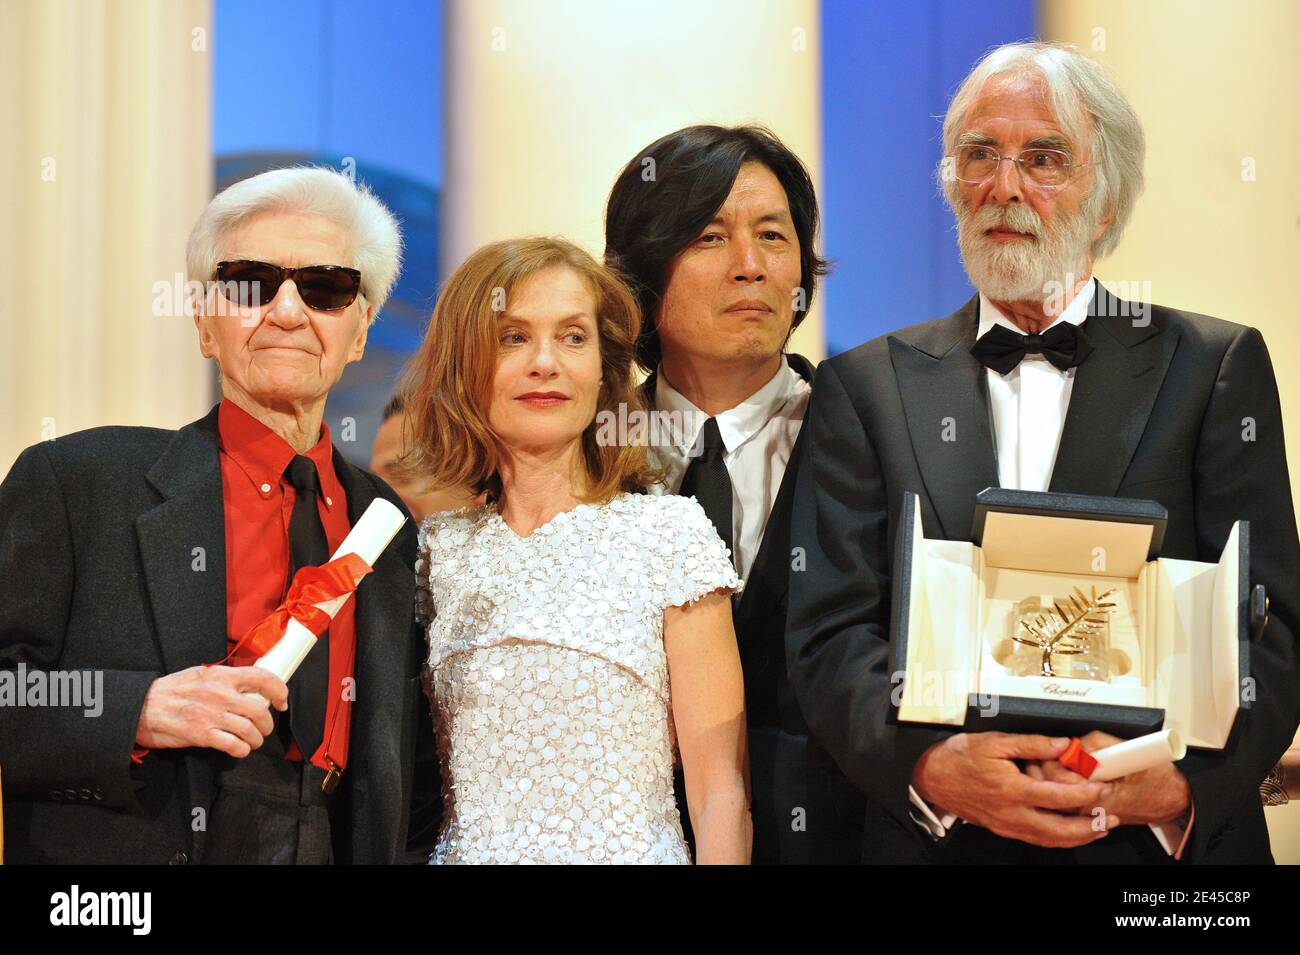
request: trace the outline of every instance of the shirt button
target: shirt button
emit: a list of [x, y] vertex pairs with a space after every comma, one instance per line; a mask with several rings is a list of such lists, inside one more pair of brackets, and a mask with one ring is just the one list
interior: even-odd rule
[[268, 494], [271, 490], [271, 485], [268, 483], [263, 483], [260, 488], [263, 494]]
[[325, 500], [327, 505], [332, 507], [332, 498], [331, 498], [327, 496]]

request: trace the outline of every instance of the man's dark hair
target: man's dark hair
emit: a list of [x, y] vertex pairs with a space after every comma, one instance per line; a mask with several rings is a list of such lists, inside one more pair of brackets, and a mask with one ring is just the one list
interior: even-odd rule
[[382, 422], [386, 422], [397, 414], [404, 412], [404, 401], [400, 392], [394, 394], [387, 403], [382, 412]]
[[744, 162], [760, 162], [774, 174], [785, 191], [800, 246], [801, 287], [804, 291], [804, 310], [796, 313], [792, 328], [801, 323], [812, 301], [818, 278], [829, 272], [828, 262], [815, 253], [819, 214], [813, 183], [804, 165], [769, 129], [754, 125], [731, 127], [696, 125], [670, 133], [641, 150], [618, 175], [607, 203], [605, 263], [621, 273], [635, 291], [643, 313], [642, 333], [637, 346], [638, 361], [648, 372], [656, 369], [662, 354], [656, 323], [671, 261], [698, 236], [724, 203]]

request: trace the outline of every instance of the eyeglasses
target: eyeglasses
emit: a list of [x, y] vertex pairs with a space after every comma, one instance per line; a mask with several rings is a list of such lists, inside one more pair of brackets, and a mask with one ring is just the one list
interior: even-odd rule
[[1019, 166], [1023, 177], [1039, 187], [1058, 187], [1064, 185], [1073, 177], [1075, 170], [1088, 164], [1073, 162], [1069, 154], [1062, 150], [1047, 148], [1031, 148], [1021, 151], [1018, 156], [1001, 156], [996, 149], [988, 145], [968, 144], [957, 148], [953, 161], [953, 174], [957, 180], [971, 184], [983, 184], [995, 175], [1002, 161], [1011, 161]]
[[287, 268], [252, 260], [220, 261], [215, 272], [223, 294], [233, 304], [243, 307], [255, 307], [272, 301], [285, 280], [293, 281], [304, 304], [316, 310], [335, 311], [351, 305], [359, 293], [361, 274], [358, 270], [335, 265], [314, 265], [297, 268]]

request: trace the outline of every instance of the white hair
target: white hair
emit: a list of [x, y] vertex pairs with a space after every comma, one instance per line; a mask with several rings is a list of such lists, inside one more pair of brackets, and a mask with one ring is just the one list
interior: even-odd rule
[[212, 280], [223, 252], [223, 243], [231, 230], [251, 217], [264, 212], [289, 212], [320, 215], [350, 232], [354, 267], [361, 272], [361, 293], [378, 316], [394, 285], [401, 266], [402, 240], [396, 217], [364, 184], [358, 184], [344, 174], [325, 167], [298, 167], [271, 170], [233, 184], [213, 198], [194, 225], [187, 244], [186, 263], [189, 281], [206, 283]]
[[[1070, 141], [1081, 144], [1087, 134], [1087, 119], [1092, 119], [1091, 159], [1094, 184], [1081, 212], [1094, 224], [1110, 213], [1112, 222], [1091, 249], [1097, 259], [1115, 250], [1144, 183], [1143, 169], [1145, 141], [1140, 121], [1122, 92], [1099, 64], [1077, 52], [1072, 46], [1034, 42], [1001, 45], [987, 54], [966, 77], [951, 100], [943, 125], [943, 149], [945, 157], [953, 155], [971, 105], [989, 80], [1003, 75], [1036, 77], [1044, 82], [1055, 118]], [[941, 164], [939, 177], [946, 199], [956, 212], [960, 199], [957, 182]]]

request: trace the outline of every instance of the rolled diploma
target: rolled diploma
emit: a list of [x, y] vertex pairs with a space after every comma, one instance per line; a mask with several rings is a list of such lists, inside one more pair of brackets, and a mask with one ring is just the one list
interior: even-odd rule
[[1186, 755], [1186, 747], [1176, 730], [1167, 729], [1106, 747], [1089, 754], [1098, 763], [1090, 777], [1090, 781], [1109, 781], [1165, 763], [1179, 760]]
[[[387, 500], [378, 498], [373, 501], [330, 559], [335, 559], [349, 553], [356, 553], [372, 567], [405, 521], [405, 517], [399, 509]], [[310, 651], [316, 639], [315, 635], [291, 616], [284, 635], [268, 653], [256, 661], [253, 665], [268, 670], [287, 682], [297, 669]], [[353, 594], [349, 593], [338, 598], [316, 605], [333, 617]], [[245, 693], [267, 703], [264, 697], [252, 690]]]

